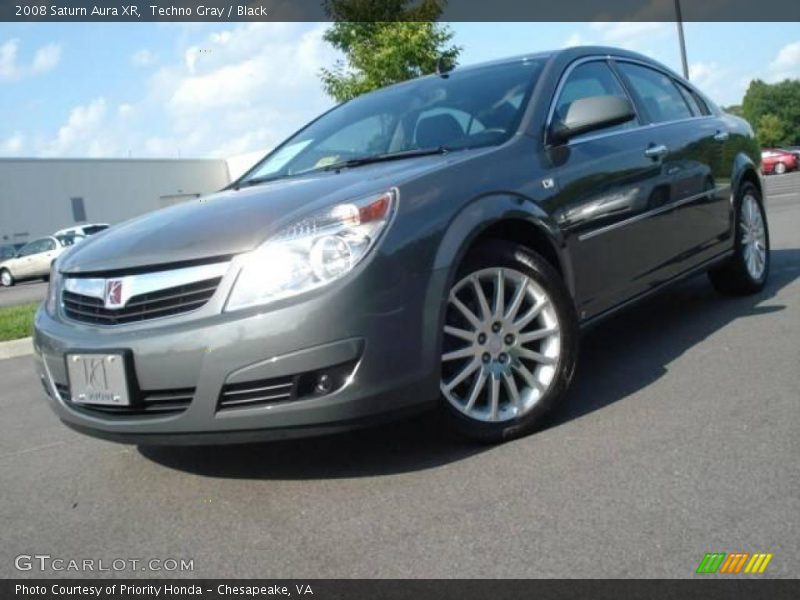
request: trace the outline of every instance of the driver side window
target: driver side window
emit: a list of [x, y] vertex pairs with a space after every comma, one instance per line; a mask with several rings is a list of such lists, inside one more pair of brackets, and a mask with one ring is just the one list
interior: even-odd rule
[[[563, 86], [556, 103], [554, 119], [561, 121], [565, 120], [568, 111], [573, 102], [582, 98], [598, 96], [617, 96], [627, 99], [627, 95], [619, 81], [606, 63], [598, 60], [578, 65], [569, 75]], [[611, 131], [622, 130], [637, 126], [637, 120], [632, 120], [622, 124], [608, 127], [602, 130], [603, 133]]]

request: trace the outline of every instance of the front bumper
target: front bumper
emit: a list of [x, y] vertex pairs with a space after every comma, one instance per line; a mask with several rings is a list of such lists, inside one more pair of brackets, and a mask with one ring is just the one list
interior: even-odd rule
[[[62, 421], [78, 431], [121, 442], [164, 445], [181, 444], [231, 443], [329, 433], [399, 416], [434, 403], [438, 395], [438, 332], [439, 304], [425, 299], [438, 297], [432, 290], [444, 287], [444, 271], [416, 277], [382, 270], [373, 277], [366, 273], [293, 302], [263, 309], [222, 314], [214, 302], [196, 314], [127, 326], [105, 328], [72, 322], [62, 316], [52, 317], [41, 308], [35, 318], [34, 337], [35, 363], [50, 404]], [[190, 404], [177, 414], [106, 414], [73, 404], [63, 392], [67, 385], [66, 354], [74, 352], [129, 351], [137, 387], [142, 390], [189, 388], [194, 390]], [[311, 373], [344, 364], [352, 369], [345, 383], [333, 392], [249, 407], [220, 409], [219, 400], [223, 386]]]

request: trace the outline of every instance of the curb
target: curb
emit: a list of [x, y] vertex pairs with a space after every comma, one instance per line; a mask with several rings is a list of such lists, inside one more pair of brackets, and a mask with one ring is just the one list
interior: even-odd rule
[[28, 355], [33, 353], [32, 337], [30, 337], [20, 339], [6, 342], [0, 342], [0, 360], [8, 359]]

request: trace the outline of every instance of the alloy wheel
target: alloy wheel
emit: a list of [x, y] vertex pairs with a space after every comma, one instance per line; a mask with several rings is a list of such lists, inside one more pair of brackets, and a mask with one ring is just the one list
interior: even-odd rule
[[766, 264], [766, 231], [761, 211], [757, 200], [750, 194], [744, 196], [741, 207], [740, 224], [742, 231], [741, 241], [743, 248], [744, 258], [748, 273], [754, 281], [759, 281], [763, 275]]
[[775, 165], [775, 169], [774, 169], [776, 174], [784, 174], [786, 171], [786, 167], [784, 163], [779, 162]]
[[11, 285], [11, 277], [7, 270], [6, 272], [4, 269], [0, 275], [0, 282], [3, 286], [8, 287]]
[[556, 376], [561, 350], [560, 324], [553, 302], [541, 285], [525, 274], [510, 268], [489, 268], [474, 272], [457, 282], [450, 292], [444, 330], [441, 391], [449, 403], [467, 417], [486, 422], [504, 422], [523, 416], [534, 408], [551, 386]]

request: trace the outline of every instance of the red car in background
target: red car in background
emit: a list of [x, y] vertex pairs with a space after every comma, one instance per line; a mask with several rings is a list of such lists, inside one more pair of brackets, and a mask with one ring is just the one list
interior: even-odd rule
[[762, 152], [762, 169], [764, 174], [781, 174], [798, 168], [798, 157], [791, 152], [778, 149], [764, 149]]

